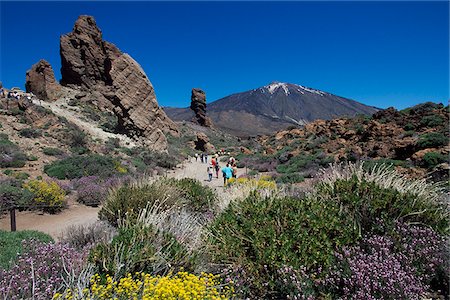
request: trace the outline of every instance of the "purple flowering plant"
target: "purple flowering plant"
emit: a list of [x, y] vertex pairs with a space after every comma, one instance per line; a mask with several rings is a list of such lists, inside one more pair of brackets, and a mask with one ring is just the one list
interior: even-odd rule
[[66, 244], [56, 243], [43, 243], [33, 240], [23, 241], [24, 252], [19, 256], [15, 265], [7, 270], [0, 269], [0, 298], [13, 300], [18, 299], [51, 299], [56, 292], [63, 288], [64, 281], [69, 274], [77, 274], [82, 271], [87, 255], [87, 249], [81, 251], [71, 247]]

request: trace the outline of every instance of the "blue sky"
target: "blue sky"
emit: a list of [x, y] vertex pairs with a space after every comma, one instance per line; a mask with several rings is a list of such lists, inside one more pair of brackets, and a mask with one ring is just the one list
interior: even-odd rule
[[294, 83], [322, 90], [378, 107], [394, 106], [402, 108], [426, 101], [447, 102], [449, 97], [449, 2], [443, 2], [145, 2], [3, 2], [1, 4], [1, 52], [0, 79], [6, 87], [18, 86], [24, 88], [26, 70], [43, 57], [54, 67], [56, 77], [60, 80], [59, 36], [71, 31], [79, 14], [93, 15], [102, 31], [104, 39], [113, 43], [140, 63], [155, 87], [158, 102], [164, 106], [189, 106], [192, 87], [205, 89], [208, 103], [230, 94], [259, 87], [274, 81]]

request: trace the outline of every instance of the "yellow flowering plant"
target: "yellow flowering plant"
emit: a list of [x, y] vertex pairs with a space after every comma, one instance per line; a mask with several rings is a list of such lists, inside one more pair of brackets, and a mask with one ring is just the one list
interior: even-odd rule
[[80, 299], [93, 300], [112, 299], [123, 300], [127, 299], [140, 300], [210, 300], [228, 299], [233, 296], [234, 288], [230, 285], [221, 285], [219, 276], [202, 272], [199, 276], [190, 273], [181, 271], [174, 275], [160, 276], [154, 276], [147, 273], [136, 273], [134, 277], [130, 274], [125, 277], [115, 281], [108, 274], [103, 282], [100, 274], [96, 274], [90, 279], [91, 286], [83, 290], [81, 294], [68, 290], [63, 293], [56, 293], [52, 299], [57, 300], [67, 299], [72, 300], [82, 300]]
[[65, 205], [65, 193], [63, 189], [55, 182], [51, 181], [31, 180], [23, 185], [23, 187], [33, 193], [35, 196], [33, 200], [34, 204], [39, 208], [40, 207], [47, 212], [54, 213], [60, 211]]

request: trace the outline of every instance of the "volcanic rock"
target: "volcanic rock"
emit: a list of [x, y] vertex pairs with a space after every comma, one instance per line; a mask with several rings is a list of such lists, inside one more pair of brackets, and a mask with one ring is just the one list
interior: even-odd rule
[[216, 151], [215, 147], [209, 142], [209, 139], [207, 135], [201, 132], [197, 133], [197, 139], [194, 141], [195, 147], [196, 150], [209, 152], [211, 153]]
[[204, 91], [203, 90], [194, 88], [193, 90], [192, 88], [191, 103], [190, 108], [195, 114], [195, 118], [194, 116], [193, 122], [206, 127], [210, 127], [212, 126], [212, 122], [210, 118], [206, 116], [206, 95]]
[[71, 33], [61, 36], [60, 44], [62, 84], [78, 89], [84, 97], [79, 96], [81, 101], [88, 100], [97, 106], [101, 110], [113, 112], [118, 119], [118, 126], [117, 131], [140, 140], [144, 137], [144, 142], [147, 146], [156, 150], [164, 150], [168, 147], [165, 133], [178, 135], [177, 126], [172, 122], [158, 105], [153, 87], [147, 76], [139, 64], [129, 55], [120, 51], [116, 46], [103, 40], [101, 31], [97, 26], [93, 16], [80, 16], [76, 22]]
[[47, 61], [42, 59], [37, 63], [32, 66], [30, 70], [27, 71], [26, 76], [26, 82], [25, 86], [28, 93], [32, 93], [36, 95], [39, 99], [43, 100], [52, 101], [57, 100], [61, 95], [62, 90], [60, 85], [55, 79], [54, 73], [52, 67]]

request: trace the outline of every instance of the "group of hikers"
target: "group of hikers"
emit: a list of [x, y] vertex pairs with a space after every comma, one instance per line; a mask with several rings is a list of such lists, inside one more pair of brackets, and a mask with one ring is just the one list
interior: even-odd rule
[[219, 178], [219, 172], [221, 170], [224, 182], [224, 186], [226, 186], [231, 178], [237, 178], [237, 163], [234, 157], [230, 157], [226, 165], [221, 168], [219, 164], [219, 152], [213, 155], [210, 162], [208, 163], [208, 155], [204, 153], [199, 154], [195, 152], [195, 158], [197, 162], [199, 158], [202, 163], [208, 164], [207, 169], [208, 179], [211, 182], [214, 174], [215, 174], [216, 178]]

